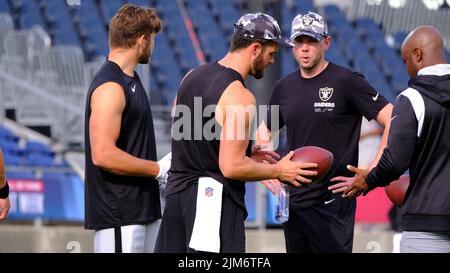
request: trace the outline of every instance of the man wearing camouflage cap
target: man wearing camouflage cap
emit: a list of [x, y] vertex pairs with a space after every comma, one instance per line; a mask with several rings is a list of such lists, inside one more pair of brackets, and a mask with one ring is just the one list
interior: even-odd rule
[[[167, 194], [165, 210], [156, 245], [155, 252], [197, 252], [201, 251], [226, 253], [235, 252], [245, 252], [245, 231], [244, 222], [247, 215], [244, 201], [245, 181], [257, 181], [265, 179], [276, 178], [298, 185], [297, 180], [307, 180], [301, 175], [315, 175], [313, 171], [305, 171], [301, 168], [313, 167], [317, 164], [297, 163], [290, 161], [292, 153], [277, 162], [279, 156], [272, 152], [264, 152], [256, 149], [252, 152], [249, 139], [249, 128], [254, 116], [248, 109], [255, 108], [255, 98], [245, 86], [243, 81], [250, 75], [256, 78], [261, 78], [265, 69], [273, 63], [279, 44], [289, 46], [289, 41], [282, 38], [278, 23], [268, 15], [260, 13], [245, 14], [235, 25], [234, 33], [228, 54], [222, 60], [202, 65], [194, 69], [184, 78], [178, 90], [172, 129], [172, 162], [166, 190]], [[191, 129], [187, 136], [178, 138], [177, 125], [183, 122], [187, 116], [176, 114], [187, 108], [187, 113], [203, 112], [212, 105], [214, 111], [208, 115], [211, 119], [191, 117], [188, 121], [197, 122], [202, 130], [182, 124]], [[215, 130], [212, 140], [206, 135], [208, 127], [213, 122]], [[264, 160], [275, 164], [264, 164]]]
[[[358, 144], [363, 116], [369, 120], [376, 119], [385, 129], [376, 159], [371, 164], [371, 168], [376, 164], [386, 143], [392, 107], [360, 74], [325, 60], [324, 55], [331, 42], [326, 23], [320, 14], [311, 12], [295, 17], [292, 23], [291, 42], [294, 43], [293, 54], [300, 68], [274, 84], [270, 105], [279, 105], [280, 115], [277, 121], [268, 120], [268, 130], [273, 122], [279, 122], [278, 129], [287, 126], [287, 149], [292, 150], [305, 146], [319, 146], [332, 152], [334, 156], [333, 164], [329, 172], [318, 182], [298, 188], [290, 186], [290, 207], [289, 220], [283, 224], [287, 252], [293, 253], [306, 252], [351, 252], [352, 248], [356, 201], [346, 200], [341, 196], [343, 192], [352, 182], [352, 173], [346, 169], [346, 164], [358, 164]], [[264, 182], [270, 189], [279, 185], [277, 181], [272, 180]]]

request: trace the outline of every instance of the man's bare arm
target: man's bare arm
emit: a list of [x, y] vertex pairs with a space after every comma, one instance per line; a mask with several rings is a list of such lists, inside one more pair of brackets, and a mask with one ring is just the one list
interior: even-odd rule
[[122, 87], [116, 83], [108, 82], [98, 87], [93, 93], [91, 97], [91, 114], [89, 123], [90, 129], [90, 140], [93, 164], [117, 175], [146, 176], [155, 177], [159, 174], [159, 167], [157, 162], [141, 159], [131, 155], [120, 149], [115, 145], [120, 134], [122, 113], [125, 107], [125, 96]]
[[[315, 171], [304, 170], [301, 168], [314, 168], [317, 164], [303, 163], [295, 163], [289, 160], [293, 153], [290, 153], [276, 164], [269, 164], [259, 163], [246, 156], [246, 150], [249, 144], [250, 124], [254, 117], [252, 113], [245, 110], [255, 106], [255, 100], [252, 94], [237, 82], [231, 84], [224, 93], [217, 107], [220, 107], [223, 115], [219, 115], [218, 123], [222, 125], [219, 156], [219, 163], [221, 171], [226, 177], [238, 180], [247, 181], [256, 181], [265, 179], [276, 178], [284, 181], [288, 181], [299, 187], [299, 182], [307, 183], [311, 181], [301, 176], [303, 175], [315, 175]], [[237, 111], [230, 111], [234, 106]], [[240, 109], [246, 113], [239, 112]], [[244, 121], [239, 119], [244, 117]], [[241, 139], [240, 136], [246, 136]]]

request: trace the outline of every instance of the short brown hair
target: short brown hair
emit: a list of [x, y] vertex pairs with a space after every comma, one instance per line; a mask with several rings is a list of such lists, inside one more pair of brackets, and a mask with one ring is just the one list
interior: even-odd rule
[[140, 7], [130, 4], [126, 4], [120, 8], [115, 16], [111, 20], [109, 24], [109, 45], [111, 48], [120, 47], [131, 48], [135, 43], [136, 38], [142, 35], [149, 36], [153, 33], [158, 33], [162, 28], [162, 22], [157, 14], [156, 9], [152, 8]]
[[251, 43], [256, 42], [260, 44], [264, 48], [269, 45], [272, 44], [276, 44], [272, 41], [263, 39], [253, 38], [248, 37], [234, 33], [232, 37], [230, 46], [229, 51], [229, 52], [233, 52], [241, 48], [245, 48], [248, 47]]

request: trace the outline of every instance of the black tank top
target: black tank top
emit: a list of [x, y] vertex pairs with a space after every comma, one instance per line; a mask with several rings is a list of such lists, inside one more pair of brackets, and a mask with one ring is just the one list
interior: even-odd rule
[[[218, 159], [219, 154], [221, 126], [215, 120], [214, 105], [218, 104], [220, 98], [227, 87], [234, 81], [239, 81], [244, 84], [243, 78], [237, 71], [223, 66], [216, 62], [203, 65], [190, 72], [183, 80], [177, 94], [176, 112], [184, 113], [183, 109], [190, 109], [190, 117], [182, 114], [175, 114], [172, 126], [172, 163], [167, 185], [167, 194], [171, 194], [185, 189], [191, 185], [198, 182], [199, 177], [211, 177], [223, 184], [225, 194], [229, 194], [232, 200], [245, 209], [244, 197], [245, 193], [245, 182], [225, 178], [221, 172]], [[210, 132], [212, 127], [218, 130], [213, 132], [216, 137], [212, 138], [203, 134], [203, 130]], [[190, 128], [182, 128], [181, 122], [190, 118], [191, 124]], [[250, 144], [246, 152], [249, 157], [251, 150]], [[205, 111], [207, 105], [210, 111]], [[179, 131], [184, 137], [180, 138]], [[216, 126], [211, 126], [212, 122]]]
[[102, 229], [134, 224], [148, 224], [160, 218], [161, 214], [158, 182], [153, 178], [145, 177], [119, 176], [95, 166], [92, 161], [90, 141], [89, 122], [91, 113], [90, 104], [91, 95], [96, 88], [107, 82], [114, 82], [122, 86], [125, 95], [126, 103], [122, 116], [120, 134], [116, 143], [118, 148], [138, 158], [156, 161], [157, 157], [152, 116], [148, 97], [136, 72], [134, 78], [126, 75], [116, 63], [107, 60], [96, 74], [87, 94], [85, 117], [85, 155], [86, 159], [85, 178], [85, 228], [90, 229]]

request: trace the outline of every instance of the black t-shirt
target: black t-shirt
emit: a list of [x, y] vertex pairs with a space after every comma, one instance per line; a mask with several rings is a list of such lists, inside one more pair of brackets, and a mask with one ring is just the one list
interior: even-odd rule
[[301, 207], [308, 207], [322, 202], [327, 199], [333, 198], [332, 193], [327, 188], [330, 184], [330, 178], [338, 176], [354, 176], [351, 172], [346, 169], [346, 165], [351, 164], [357, 167], [358, 159], [358, 145], [362, 119], [362, 115], [371, 121], [388, 102], [366, 81], [362, 75], [330, 62], [325, 70], [313, 78], [302, 78], [299, 70], [275, 82], [270, 103], [272, 111], [279, 104], [279, 126], [276, 126], [269, 113], [268, 126], [272, 131], [287, 125], [287, 152], [305, 146], [319, 146], [332, 152], [334, 156], [334, 161], [331, 169], [321, 181], [298, 188], [290, 186], [291, 198], [295, 205]]
[[[224, 185], [224, 193], [230, 195], [231, 199], [245, 209], [245, 182], [224, 177], [219, 167], [219, 155], [221, 127], [215, 120], [215, 108], [226, 88], [234, 81], [239, 81], [244, 84], [242, 76], [236, 71], [214, 62], [203, 65], [191, 71], [183, 80], [178, 90], [175, 111], [175, 115], [172, 126], [172, 161], [166, 189], [167, 195], [181, 191], [198, 182], [199, 177], [211, 177]], [[192, 126], [183, 127], [178, 125], [185, 119], [190, 119]], [[213, 131], [215, 136], [208, 136], [203, 133]], [[186, 106], [189, 110], [190, 116], [182, 111]], [[251, 150], [251, 146], [249, 145], [246, 152], [249, 157]], [[179, 131], [185, 136], [177, 136]]]
[[154, 178], [131, 176], [119, 176], [93, 165], [91, 154], [89, 122], [91, 114], [90, 101], [93, 91], [102, 84], [108, 82], [115, 82], [122, 86], [126, 101], [126, 105], [122, 115], [120, 133], [116, 143], [118, 148], [138, 158], [156, 161], [157, 157], [152, 115], [148, 97], [136, 72], [134, 78], [123, 73], [119, 66], [113, 62], [106, 61], [94, 78], [87, 96], [85, 122], [85, 155], [86, 160], [85, 179], [85, 228], [90, 229], [102, 229], [134, 224], [148, 224], [162, 217], [161, 212], [158, 182]]

